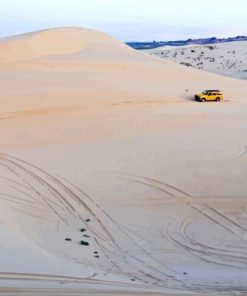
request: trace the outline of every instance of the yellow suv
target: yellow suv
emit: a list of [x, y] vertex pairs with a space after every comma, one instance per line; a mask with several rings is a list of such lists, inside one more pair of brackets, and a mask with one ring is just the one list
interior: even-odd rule
[[215, 101], [219, 102], [219, 101], [223, 100], [223, 95], [221, 91], [217, 90], [205, 90], [200, 94], [196, 94], [194, 97], [196, 101], [202, 102], [211, 101]]

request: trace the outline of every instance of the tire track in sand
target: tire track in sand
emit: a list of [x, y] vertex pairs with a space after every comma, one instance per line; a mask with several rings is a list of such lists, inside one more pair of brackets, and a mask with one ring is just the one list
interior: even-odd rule
[[[145, 261], [141, 262], [138, 258], [132, 257], [128, 257], [128, 265], [132, 266], [133, 270], [138, 271], [136, 276], [134, 273], [132, 277], [142, 277], [144, 282], [152, 280], [152, 282], [155, 277], [158, 282], [162, 283], [167, 281], [167, 277], [173, 286], [184, 286], [183, 281], [176, 277], [177, 275], [176, 271], [172, 271], [172, 270], [143, 249], [131, 235], [125, 230], [105, 211], [90, 197], [83, 191], [77, 188], [80, 192], [80, 196], [67, 186], [57, 178], [39, 168], [20, 159], [1, 154], [0, 159], [2, 164], [4, 161], [4, 167], [11, 173], [27, 187], [30, 191], [30, 195], [34, 194], [36, 199], [40, 198], [53, 212], [61, 221], [68, 225], [69, 223], [63, 215], [61, 208], [57, 211], [54, 206], [49, 203], [49, 199], [55, 200], [55, 203], [60, 204], [63, 208], [65, 213], [67, 212], [75, 219], [79, 219], [79, 214], [76, 209], [76, 205], [80, 204], [82, 206], [93, 216], [100, 227], [101, 231], [100, 231], [115, 248], [118, 253], [117, 257], [110, 259], [113, 263], [117, 267], [120, 254], [125, 259], [128, 255], [128, 251], [121, 248], [120, 244], [116, 242], [116, 238], [112, 236], [110, 228], [115, 227], [121, 235], [123, 237], [136, 247], [148, 258], [149, 263]], [[85, 197], [89, 200], [91, 200], [91, 204], [89, 206], [85, 201]], [[122, 266], [121, 272], [124, 274], [124, 265], [120, 262]], [[156, 264], [160, 264], [162, 268], [156, 268]], [[106, 222], [102, 222], [102, 218], [99, 218], [100, 214]], [[147, 274], [152, 274], [152, 275], [147, 278]], [[92, 204], [94, 205], [94, 209], [92, 209]], [[42, 189], [40, 192], [40, 186]]]

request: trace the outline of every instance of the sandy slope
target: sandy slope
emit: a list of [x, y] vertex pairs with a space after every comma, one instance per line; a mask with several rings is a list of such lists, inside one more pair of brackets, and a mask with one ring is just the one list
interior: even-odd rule
[[[18, 38], [3, 40], [0, 44], [0, 54], [1, 74], [0, 78], [1, 98], [1, 114], [12, 112], [30, 110], [36, 110], [42, 108], [59, 108], [70, 105], [71, 107], [79, 105], [86, 107], [92, 104], [96, 105], [108, 103], [133, 102], [144, 101], [149, 102], [182, 101], [186, 99], [191, 100], [194, 93], [206, 88], [221, 88], [228, 99], [245, 99], [246, 89], [246, 83], [241, 81], [233, 81], [228, 79], [181, 66], [167, 61], [162, 62], [158, 59], [151, 58], [144, 54], [137, 52], [101, 33], [75, 29], [61, 29], [53, 31], [48, 30], [22, 36]], [[6, 48], [11, 50], [6, 52]], [[26, 58], [30, 54], [31, 58]], [[92, 42], [93, 38], [97, 41]]]
[[114, 46], [117, 46], [118, 51], [122, 51], [126, 50], [125, 46], [107, 35], [103, 33], [94, 31], [89, 29], [71, 28], [59, 28], [53, 31], [49, 30], [42, 30], [37, 32], [25, 34], [18, 36], [2, 39], [0, 45], [1, 46], [0, 57], [1, 61], [16, 61], [26, 59], [31, 59], [46, 56], [69, 54], [77, 53], [78, 52], [93, 49], [94, 51], [98, 47], [102, 50], [114, 50]]
[[[0, 255], [0, 294], [6, 295], [6, 291], [13, 295], [41, 293], [60, 295], [61, 291], [74, 295], [84, 292], [84, 295], [120, 295], [124, 293], [131, 295], [218, 295], [223, 292], [227, 295], [246, 293], [247, 279], [246, 266], [247, 214], [246, 151], [247, 85], [246, 81], [233, 80], [157, 59], [134, 51], [105, 35], [97, 32], [70, 28], [40, 32], [4, 40], [0, 44], [1, 67], [0, 78], [1, 89], [0, 140], [0, 226], [1, 233]], [[221, 103], [196, 103], [191, 100], [193, 93], [205, 88], [217, 88], [225, 92], [226, 100]], [[14, 53], [17, 47], [25, 48], [21, 54]], [[5, 53], [8, 46], [12, 47], [12, 53]], [[81, 245], [81, 241], [90, 245]]]
[[218, 74], [235, 78], [242, 79], [247, 79], [247, 41], [241, 42], [232, 42], [209, 45], [202, 45], [175, 47], [167, 46], [156, 49], [150, 50], [146, 50], [146, 52], [164, 59], [167, 60], [172, 61], [199, 69]]

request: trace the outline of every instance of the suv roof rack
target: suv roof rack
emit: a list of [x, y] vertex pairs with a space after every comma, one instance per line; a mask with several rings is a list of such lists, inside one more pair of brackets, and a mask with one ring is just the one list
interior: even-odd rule
[[206, 90], [204, 91], [211, 92], [222, 92], [219, 90]]

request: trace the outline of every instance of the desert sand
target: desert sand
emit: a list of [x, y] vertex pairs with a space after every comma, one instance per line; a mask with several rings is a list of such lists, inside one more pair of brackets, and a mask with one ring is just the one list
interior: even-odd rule
[[217, 74], [235, 78], [247, 80], [247, 41], [236, 41], [234, 42], [229, 42], [216, 44], [200, 45], [191, 45], [178, 47], [170, 46], [158, 47], [160, 48], [149, 50], [144, 51], [150, 54], [154, 55], [167, 60], [173, 61], [186, 66], [192, 67]]
[[[42, 31], [6, 39], [0, 41], [0, 87], [1, 91], [0, 136], [0, 295], [11, 295], [146, 295], [245, 295], [247, 291], [247, 196], [247, 162], [246, 124], [247, 112], [247, 81], [228, 78], [163, 60], [131, 49], [103, 33], [77, 28], [62, 28]], [[224, 102], [198, 103], [193, 101], [193, 94], [212, 87], [224, 91]]]

